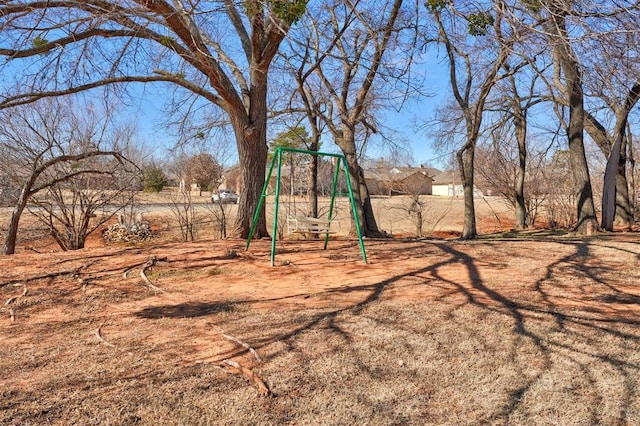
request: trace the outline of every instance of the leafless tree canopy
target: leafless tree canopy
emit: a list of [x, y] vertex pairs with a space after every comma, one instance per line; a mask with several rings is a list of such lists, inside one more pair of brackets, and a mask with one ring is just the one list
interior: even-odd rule
[[87, 236], [124, 206], [131, 202], [134, 192], [140, 189], [140, 170], [124, 156], [131, 139], [130, 129], [114, 127], [109, 110], [101, 113], [84, 107], [81, 114], [70, 100], [49, 99], [32, 105], [17, 107], [10, 110], [0, 110], [0, 147], [6, 155], [1, 158], [3, 172], [11, 187], [16, 188], [17, 197], [5, 240], [4, 249], [5, 254], [12, 254], [15, 250], [18, 225], [22, 212], [26, 207], [45, 224], [56, 241], [64, 250], [82, 248]]
[[[4, 3], [0, 8], [0, 27], [4, 37], [0, 47], [0, 54], [8, 58], [3, 68], [15, 71], [17, 66], [23, 69], [17, 90], [0, 98], [0, 107], [19, 105], [42, 97], [76, 92], [102, 86], [114, 87], [118, 83], [141, 82], [164, 82], [187, 91], [224, 111], [235, 134], [246, 196], [241, 199], [242, 207], [236, 223], [236, 234], [246, 236], [264, 180], [263, 170], [266, 163], [266, 105], [268, 69], [289, 27], [304, 13], [306, 2], [298, 0], [283, 5], [278, 2], [247, 1], [239, 4], [231, 0], [209, 1], [117, 1], [89, 0], [81, 1]], [[266, 226], [262, 215], [256, 237], [266, 235]]]

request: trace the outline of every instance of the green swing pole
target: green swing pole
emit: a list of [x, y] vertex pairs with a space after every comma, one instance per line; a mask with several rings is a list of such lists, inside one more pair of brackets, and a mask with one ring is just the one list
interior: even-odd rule
[[345, 156], [340, 156], [345, 174], [346, 181], [349, 195], [356, 229], [360, 246], [362, 257], [366, 265], [367, 261], [366, 253], [365, 251], [361, 227], [357, 213], [353, 192], [352, 186]]
[[267, 174], [265, 182], [263, 186], [262, 194], [260, 199], [256, 210], [253, 217], [252, 224], [250, 228], [246, 244], [245, 250], [248, 250], [253, 237], [259, 216], [264, 204], [267, 195], [267, 191], [274, 165], [276, 160], [276, 156], [274, 155], [271, 161], [269, 170]]
[[[329, 210], [328, 215], [328, 222], [330, 223], [333, 217], [333, 213], [335, 197], [338, 179], [340, 168], [340, 159], [338, 159], [334, 173], [331, 194]], [[325, 235], [324, 248], [326, 251], [328, 244], [329, 234], [328, 230]]]
[[270, 258], [271, 266], [275, 266], [275, 255], [276, 247], [277, 229], [278, 219], [279, 201], [281, 178], [282, 156], [282, 148], [280, 147], [276, 149], [275, 153], [277, 157], [277, 177], [275, 193], [275, 199], [274, 214], [272, 233], [271, 253]]

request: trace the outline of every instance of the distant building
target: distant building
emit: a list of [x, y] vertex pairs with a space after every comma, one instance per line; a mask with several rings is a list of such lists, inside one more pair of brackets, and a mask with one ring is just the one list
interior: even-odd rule
[[233, 190], [238, 194], [240, 194], [243, 188], [239, 165], [233, 165], [222, 172], [221, 182], [218, 186], [218, 190], [224, 189]]
[[[443, 171], [445, 172], [440, 172], [433, 177], [432, 191], [432, 195], [452, 197], [463, 197], [464, 193], [463, 186], [458, 172], [450, 171]], [[483, 197], [484, 195], [480, 188], [474, 185], [474, 197]]]
[[433, 174], [440, 172], [436, 169], [423, 167], [376, 167], [376, 168], [365, 170], [364, 174], [368, 189], [371, 195], [385, 195], [389, 196], [402, 194], [425, 195], [432, 195]]

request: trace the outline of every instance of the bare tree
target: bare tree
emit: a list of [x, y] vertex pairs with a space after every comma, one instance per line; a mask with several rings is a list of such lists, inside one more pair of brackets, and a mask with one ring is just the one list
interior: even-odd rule
[[[529, 214], [527, 210], [528, 201], [525, 189], [527, 178], [528, 143], [527, 145], [529, 123], [528, 117], [531, 109], [544, 100], [536, 87], [537, 77], [536, 73], [529, 73], [524, 77], [525, 81], [529, 77], [529, 85], [520, 84], [516, 78], [516, 73], [511, 72], [513, 66], [506, 62], [503, 66], [507, 74], [501, 97], [498, 101], [503, 107], [500, 112], [504, 114], [504, 118], [498, 122], [500, 126], [512, 127], [517, 147], [517, 165], [512, 196], [507, 197], [514, 202], [515, 214], [515, 230], [522, 230], [527, 227]], [[521, 75], [527, 70], [521, 68], [518, 72], [519, 81], [523, 79]], [[523, 63], [531, 63], [530, 58]], [[499, 142], [494, 138], [494, 142]]]
[[[424, 180], [407, 178], [403, 180], [394, 180], [389, 183], [389, 190], [394, 193], [401, 194], [400, 201], [394, 201], [389, 204], [389, 208], [399, 210], [405, 214], [414, 226], [414, 233], [417, 238], [421, 238], [431, 233], [448, 213], [450, 209], [445, 209], [441, 211], [436, 211], [432, 206], [425, 194], [427, 193], [427, 186]], [[425, 229], [426, 223], [431, 223], [430, 229]]]
[[228, 234], [228, 224], [232, 206], [230, 204], [220, 203], [214, 203], [208, 207], [209, 212], [210, 212], [213, 219], [213, 223], [215, 227], [217, 227], [218, 234], [218, 238], [223, 239], [227, 238]]
[[556, 67], [555, 74], [556, 85], [563, 93], [569, 107], [569, 118], [566, 124], [569, 152], [569, 159], [573, 176], [577, 205], [577, 224], [576, 229], [581, 232], [586, 232], [589, 228], [596, 229], [598, 225], [596, 215], [591, 184], [584, 146], [584, 122], [585, 114], [582, 70], [580, 66], [579, 60], [571, 43], [567, 22], [573, 2], [550, 1], [541, 3], [530, 11], [544, 18], [542, 26], [552, 50], [553, 59]]
[[[516, 214], [515, 229], [521, 230], [534, 225], [541, 208], [548, 198], [550, 185], [547, 185], [546, 179], [549, 174], [545, 169], [547, 165], [546, 155], [548, 147], [542, 149], [529, 141], [524, 146], [526, 153], [524, 162], [522, 153], [523, 149], [519, 136], [510, 131], [509, 126], [494, 129], [491, 133], [491, 143], [479, 145], [476, 150], [476, 164], [477, 178], [485, 187], [490, 188], [498, 195], [503, 197]], [[526, 186], [527, 192], [522, 191]]]
[[[0, 98], [0, 107], [27, 103], [42, 97], [73, 93], [101, 86], [134, 82], [164, 82], [183, 89], [226, 113], [235, 135], [244, 187], [235, 228], [236, 236], [246, 237], [261, 194], [266, 164], [267, 87], [270, 64], [290, 26], [305, 12], [306, 1], [275, 2], [256, 0], [243, 1], [241, 8], [234, 0], [206, 1], [189, 1], [141, 0], [129, 1], [87, 0], [83, 1], [46, 1], [2, 2], [0, 6], [0, 29], [4, 36], [0, 42], [0, 54], [8, 58], [2, 71], [6, 75], [19, 74], [22, 80], [15, 95]], [[257, 238], [267, 235], [264, 212], [254, 233]]]
[[[373, 211], [369, 193], [359, 161], [359, 155], [368, 136], [378, 131], [373, 115], [376, 107], [385, 102], [393, 102], [393, 96], [382, 92], [383, 85], [393, 78], [395, 85], [402, 85], [402, 78], [406, 77], [411, 60], [413, 47], [401, 49], [403, 33], [415, 29], [413, 12], [404, 9], [402, 0], [369, 2], [333, 2], [312, 10], [305, 27], [296, 32], [297, 45], [286, 51], [288, 64], [294, 71], [304, 111], [310, 122], [323, 122], [346, 157], [351, 181], [355, 187], [356, 210], [365, 235], [380, 235]], [[384, 61], [392, 53], [399, 55], [406, 54], [403, 60]]]
[[187, 177], [189, 160], [194, 157], [189, 157], [183, 153], [174, 158], [169, 167], [171, 174], [178, 182], [178, 186], [169, 194], [170, 203], [169, 208], [176, 222], [183, 241], [195, 241], [198, 236], [198, 232], [202, 222], [203, 218], [199, 215], [193, 202], [192, 193], [192, 187], [190, 181], [185, 178]]
[[[577, 230], [584, 232], [587, 227], [596, 228], [597, 222], [591, 184], [584, 146], [585, 129], [609, 160], [603, 190], [602, 228], [609, 229], [613, 227], [614, 213], [629, 225], [630, 212], [627, 185], [624, 168], [626, 161], [624, 154], [626, 120], [638, 97], [636, 65], [629, 55], [637, 41], [637, 17], [639, 5], [632, 1], [608, 3], [583, 1], [549, 1], [545, 2], [529, 2], [527, 10], [535, 19], [533, 26], [546, 40], [555, 68], [554, 76], [549, 77], [549, 85], [555, 87], [554, 100], [568, 109], [568, 120], [560, 108], [555, 108], [567, 132], [578, 210]], [[606, 109], [613, 113], [607, 118], [602, 112]], [[606, 127], [609, 121], [614, 124], [609, 132]]]
[[556, 150], [549, 162], [544, 166], [542, 176], [543, 190], [546, 195], [544, 206], [546, 210], [548, 225], [552, 228], [568, 228], [573, 226], [577, 223], [576, 196], [573, 185], [573, 175], [569, 150]]
[[204, 187], [207, 190], [217, 187], [222, 175], [222, 167], [214, 158], [211, 154], [202, 152], [193, 156], [188, 159], [185, 166], [186, 168], [184, 175], [189, 186], [193, 184], [197, 185], [200, 196]]
[[[438, 42], [444, 46], [449, 70], [449, 80], [456, 103], [461, 115], [464, 128], [464, 143], [456, 154], [464, 192], [464, 222], [461, 239], [473, 239], [477, 236], [474, 197], [474, 172], [475, 150], [481, 131], [486, 102], [491, 90], [502, 77], [498, 74], [509, 56], [511, 43], [503, 32], [503, 21], [505, 5], [503, 1], [492, 2], [490, 9], [486, 10], [476, 5], [470, 5], [468, 10], [456, 8], [453, 3], [442, 1], [428, 1], [426, 6], [433, 16], [437, 26]], [[484, 37], [491, 33], [492, 37], [488, 41]], [[478, 42], [484, 43], [481, 47]]]
[[[3, 248], [4, 254], [14, 254], [20, 218], [30, 202], [37, 206], [31, 211], [45, 222], [58, 244], [65, 250], [83, 248], [86, 237], [132, 199], [131, 189], [137, 186], [140, 178], [139, 171], [122, 153], [126, 135], [114, 133], [108, 117], [101, 120], [89, 109], [84, 110], [80, 117], [70, 102], [41, 101], [28, 107], [19, 107], [9, 110], [0, 110], [0, 144], [5, 154], [4, 163], [20, 192], [11, 217]], [[99, 218], [90, 224], [93, 215], [107, 205], [111, 208]]]

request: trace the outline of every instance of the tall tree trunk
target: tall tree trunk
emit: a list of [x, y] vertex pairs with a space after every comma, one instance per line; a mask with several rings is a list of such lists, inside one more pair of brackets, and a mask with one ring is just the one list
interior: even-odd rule
[[345, 126], [343, 128], [342, 137], [336, 140], [346, 157], [350, 180], [352, 185], [357, 216], [362, 229], [363, 235], [370, 237], [379, 237], [381, 234], [377, 226], [369, 192], [364, 178], [364, 174], [358, 163], [354, 131]]
[[627, 147], [625, 130], [626, 124], [626, 118], [616, 126], [616, 137], [609, 155], [605, 172], [603, 188], [602, 211], [602, 228], [612, 232], [614, 223], [615, 222], [630, 228], [633, 222], [633, 213], [629, 196], [628, 186], [626, 174], [626, 167], [627, 157], [626, 153]]
[[[267, 147], [264, 132], [260, 132], [259, 126], [246, 123], [239, 129], [234, 128], [238, 142], [238, 150], [240, 169], [240, 177], [242, 184], [242, 192], [239, 198], [237, 216], [231, 236], [238, 238], [247, 238], [254, 214], [257, 209], [264, 185], [267, 155]], [[259, 216], [253, 238], [269, 237], [266, 226], [266, 216], [263, 208]]]
[[362, 168], [358, 165], [359, 177], [359, 181], [358, 179], [360, 198], [362, 200], [365, 228], [364, 235], [372, 237], [381, 237], [382, 235], [377, 225], [377, 223], [373, 209], [371, 198]]
[[576, 230], [581, 233], [586, 233], [589, 228], [596, 230], [598, 226], [592, 189], [584, 145], [584, 114], [582, 84], [578, 65], [566, 57], [565, 74], [569, 91], [570, 114], [568, 132], [570, 163], [572, 169], [574, 188], [577, 198], [577, 221]]
[[3, 253], [6, 255], [11, 255], [15, 254], [19, 222], [26, 205], [28, 197], [28, 188], [23, 187], [16, 205], [12, 213], [3, 247]]
[[[247, 238], [256, 211], [261, 197], [264, 184], [268, 149], [266, 140], [267, 112], [266, 92], [267, 88], [267, 70], [252, 70], [250, 96], [250, 105], [248, 114], [243, 114], [239, 112], [230, 115], [237, 142], [242, 186], [242, 192], [238, 205], [238, 211], [232, 235], [239, 238]], [[254, 234], [254, 238], [268, 237], [265, 209], [260, 212]]]
[[[467, 143], [462, 149], [457, 152], [457, 157], [461, 179], [463, 185], [464, 205], [464, 224], [461, 239], [474, 239], [477, 235], [475, 208], [474, 191], [474, 169], [475, 143]], [[467, 136], [467, 140], [471, 140], [472, 136]]]
[[607, 158], [607, 165], [604, 178], [602, 204], [602, 218], [601, 227], [612, 232], [614, 222], [630, 227], [633, 222], [633, 210], [632, 203], [629, 197], [629, 191], [626, 173], [628, 136], [628, 115], [637, 102], [640, 95], [640, 82], [636, 82], [627, 95], [623, 106], [617, 108], [615, 125], [612, 138], [602, 124], [591, 114], [586, 114], [585, 128], [600, 149]]
[[[308, 199], [308, 217], [318, 218], [318, 168], [319, 160], [318, 155], [312, 155], [309, 167], [309, 178]], [[309, 150], [317, 152], [319, 147], [319, 140], [320, 136], [315, 126], [312, 126], [312, 135], [313, 139]]]
[[557, 64], [561, 67], [564, 75], [564, 88], [567, 94], [569, 103], [569, 121], [567, 129], [569, 152], [569, 159], [572, 172], [574, 189], [577, 201], [577, 219], [576, 230], [581, 233], [586, 233], [590, 227], [596, 230], [598, 226], [592, 189], [584, 145], [584, 134], [585, 122], [584, 99], [581, 74], [577, 60], [569, 41], [569, 37], [566, 27], [565, 9], [558, 9], [559, 5], [555, 5], [551, 9], [551, 19], [547, 26], [548, 31], [552, 34], [551, 39]]
[[515, 199], [516, 210], [515, 213], [515, 230], [524, 230], [527, 226], [527, 211], [525, 197], [525, 182], [527, 157], [526, 134], [526, 118], [520, 109], [518, 104], [514, 121], [515, 133], [518, 146], [519, 162], [516, 174]]
[[631, 220], [635, 222], [635, 215], [637, 204], [637, 197], [636, 182], [635, 178], [636, 174], [636, 165], [633, 148], [633, 139], [631, 135], [631, 131], [628, 124], [627, 126], [627, 156], [629, 163], [630, 170], [629, 177], [629, 181], [631, 189], [631, 193], [629, 198], [630, 202]]
[[[629, 194], [626, 173], [627, 151], [627, 142], [628, 138], [625, 130], [629, 109], [624, 109], [616, 114], [616, 122], [613, 138], [599, 121], [592, 115], [585, 112], [585, 129], [607, 159], [607, 167], [605, 174], [603, 187], [601, 228], [612, 231], [614, 222], [630, 227], [633, 222], [633, 209]], [[619, 147], [614, 154], [613, 150], [619, 138], [622, 138]], [[626, 102], [628, 105], [632, 97], [628, 96]], [[618, 157], [618, 165], [616, 170], [615, 163]], [[613, 175], [615, 169], [615, 180]]]
[[628, 229], [632, 228], [633, 220], [633, 210], [630, 198], [626, 169], [627, 159], [627, 143], [628, 139], [626, 134], [622, 141], [620, 156], [616, 178], [616, 209], [615, 220], [616, 224], [626, 227]]

